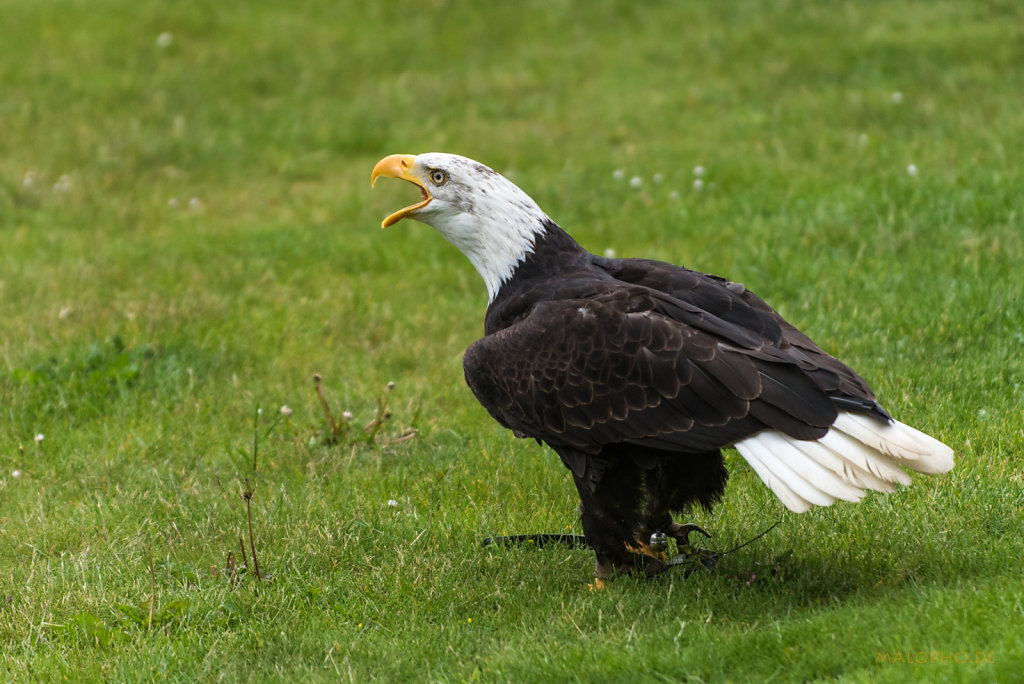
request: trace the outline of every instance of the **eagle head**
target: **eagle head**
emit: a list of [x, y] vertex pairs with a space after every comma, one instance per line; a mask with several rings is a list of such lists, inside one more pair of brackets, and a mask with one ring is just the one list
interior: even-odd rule
[[466, 157], [443, 153], [427, 153], [416, 155], [394, 154], [377, 162], [371, 174], [371, 186], [379, 176], [396, 178], [410, 182], [420, 189], [422, 200], [388, 215], [382, 222], [383, 229], [405, 218], [411, 218], [434, 227], [472, 262], [484, 279], [492, 300], [500, 287], [511, 275], [519, 263], [531, 252], [537, 235], [545, 231], [550, 220], [534, 201], [513, 183], [487, 166]]

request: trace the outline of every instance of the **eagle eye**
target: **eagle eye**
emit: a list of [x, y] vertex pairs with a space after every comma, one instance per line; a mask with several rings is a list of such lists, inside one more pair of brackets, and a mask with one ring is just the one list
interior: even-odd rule
[[448, 178], [447, 174], [442, 170], [438, 169], [434, 169], [430, 171], [430, 178], [433, 183], [438, 186], [442, 185], [447, 182]]

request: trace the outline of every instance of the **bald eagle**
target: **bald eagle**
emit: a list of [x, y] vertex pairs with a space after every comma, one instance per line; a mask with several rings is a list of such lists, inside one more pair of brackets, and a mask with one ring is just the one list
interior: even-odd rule
[[664, 557], [650, 548], [651, 535], [661, 532], [682, 542], [692, 527], [674, 522], [671, 515], [699, 506], [709, 510], [721, 498], [728, 476], [721, 449], [734, 447], [787, 508], [797, 513], [843, 500], [857, 502], [870, 490], [889, 492], [912, 481], [901, 466], [923, 473], [945, 473], [953, 467], [953, 450], [935, 439], [891, 418], [861, 376], [828, 354], [743, 285], [664, 262], [600, 257], [587, 252], [516, 185], [481, 163], [454, 154], [388, 155], [372, 169], [371, 184], [379, 177], [399, 178], [419, 186], [423, 199], [386, 217], [383, 228], [409, 217], [433, 226], [470, 260], [485, 281], [489, 297], [482, 336], [464, 354], [465, 379], [475, 396], [496, 421], [519, 437], [533, 438], [551, 447], [571, 471], [579, 496], [584, 537], [595, 553], [598, 580], [629, 571], [652, 575], [665, 569]]

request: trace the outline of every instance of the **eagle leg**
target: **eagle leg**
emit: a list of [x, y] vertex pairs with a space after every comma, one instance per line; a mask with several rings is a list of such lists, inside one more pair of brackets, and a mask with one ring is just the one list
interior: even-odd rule
[[666, 568], [664, 555], [651, 550], [648, 543], [650, 531], [644, 536], [645, 522], [641, 504], [643, 489], [642, 473], [624, 459], [604, 459], [600, 457], [587, 457], [582, 472], [572, 471], [580, 498], [581, 523], [587, 542], [595, 551], [595, 577], [602, 581], [623, 574], [650, 576], [661, 572]]
[[[559, 450], [562, 460], [571, 468], [580, 499], [581, 520], [587, 543], [596, 551], [595, 575], [598, 580], [606, 580], [616, 575], [631, 574], [649, 577], [665, 571], [668, 567], [683, 563], [685, 558], [698, 559], [705, 566], [716, 555], [690, 543], [689, 537], [695, 531], [711, 537], [707, 531], [695, 524], [680, 524], [673, 521], [670, 510], [687, 510], [695, 504], [709, 510], [722, 493], [728, 475], [719, 451], [680, 457], [627, 445], [612, 445], [597, 455], [574, 453], [566, 449]], [[657, 531], [676, 539], [679, 556], [668, 559], [662, 549], [651, 548], [651, 535]]]
[[611, 511], [606, 508], [599, 508], [591, 514], [584, 500], [581, 504], [583, 529], [589, 544], [595, 549], [595, 577], [603, 581], [618, 575], [630, 574], [650, 577], [667, 569], [665, 553], [653, 550], [642, 534], [636, 534], [643, 527], [628, 514], [624, 515], [615, 515], [623, 511]]
[[667, 567], [698, 562], [711, 569], [718, 555], [700, 547], [690, 541], [691, 533], [698, 532], [710, 539], [710, 533], [695, 523], [680, 524], [673, 520], [670, 511], [687, 511], [696, 506], [709, 512], [722, 494], [728, 475], [720, 450], [694, 454], [666, 454], [650, 450], [633, 454], [647, 464], [643, 471], [646, 497], [643, 517], [646, 526], [640, 539], [652, 538], [652, 534], [664, 533], [664, 537], [670, 537], [676, 540], [677, 556], [665, 561]]

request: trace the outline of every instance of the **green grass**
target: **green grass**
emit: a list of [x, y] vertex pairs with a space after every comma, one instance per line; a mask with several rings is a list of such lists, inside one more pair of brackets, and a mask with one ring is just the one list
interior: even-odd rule
[[[1024, 558], [1024, 234], [1022, 9], [1014, 2], [771, 3], [455, 2], [156, 3], [0, 0], [0, 676], [13, 680], [554, 681], [1012, 681], [1024, 668], [1021, 562]], [[429, 228], [407, 222], [381, 232], [378, 221], [410, 197], [397, 183], [369, 191], [369, 169], [387, 153], [433, 151], [465, 153], [507, 173], [591, 251], [662, 258], [741, 280], [869, 379], [894, 415], [945, 440], [960, 454], [956, 470], [895, 494], [797, 516], [787, 513], [734, 453], [727, 499], [714, 516], [696, 516], [726, 549], [782, 518], [780, 528], [724, 560], [720, 573], [617, 581], [603, 594], [587, 591], [593, 560], [585, 550], [486, 550], [478, 540], [491, 533], [579, 530], [571, 481], [553, 453], [505, 433], [486, 416], [462, 382], [461, 353], [481, 332], [486, 292], [468, 263]], [[353, 438], [386, 395], [392, 416], [377, 443], [326, 444], [312, 375], [320, 372], [335, 414], [352, 411]], [[224, 566], [246, 536], [246, 477], [263, 583], [247, 571], [232, 583]], [[253, 415], [262, 406], [258, 460], [252, 467]], [[283, 404], [294, 410], [263, 437]], [[706, 168], [703, 190], [692, 187], [697, 164]]]

